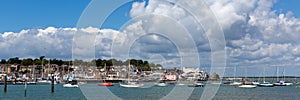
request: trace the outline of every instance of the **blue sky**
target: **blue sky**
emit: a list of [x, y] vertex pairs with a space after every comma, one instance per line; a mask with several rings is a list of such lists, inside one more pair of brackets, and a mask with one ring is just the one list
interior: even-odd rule
[[[133, 36], [144, 34], [144, 29], [147, 24], [140, 22], [125, 23], [132, 18], [145, 14], [156, 14], [170, 17], [176, 20], [190, 31], [198, 50], [202, 57], [200, 60], [205, 62], [204, 66], [210, 66], [210, 46], [207, 39], [200, 26], [195, 23], [195, 19], [179, 7], [175, 5], [161, 1], [153, 0], [149, 0], [149, 2], [143, 2], [143, 0], [137, 0], [140, 2], [130, 2], [120, 7], [107, 18], [101, 29], [88, 28], [79, 30], [74, 29], [80, 16], [91, 0], [1, 0], [0, 3], [0, 51], [0, 55], [4, 58], [14, 57], [17, 56], [22, 58], [31, 57], [38, 57], [44, 55], [51, 58], [71, 59], [73, 33], [78, 31], [82, 32], [91, 33], [95, 32], [99, 33], [98, 37], [100, 42], [96, 45], [96, 57], [107, 59], [110, 55], [112, 41], [112, 37], [121, 38], [118, 40], [134, 39]], [[212, 0], [208, 0], [208, 5], [213, 10], [215, 15], [224, 31], [227, 49], [227, 64], [232, 68], [236, 65], [242, 67], [253, 67], [271, 65], [267, 67], [278, 65], [283, 66], [288, 63], [294, 68], [299, 68], [300, 63], [300, 6], [298, 6], [300, 0], [238, 0], [230, 0], [226, 1]], [[153, 34], [141, 37], [134, 45], [133, 51], [140, 59], [158, 61], [164, 62], [168, 67], [178, 67], [180, 61], [176, 47], [172, 46], [172, 41], [158, 35]], [[169, 25], [157, 26], [157, 28], [174, 29]], [[161, 22], [166, 21], [161, 19], [148, 18], [154, 22]], [[286, 16], [289, 11], [295, 14], [291, 18]], [[117, 30], [126, 23], [123, 31]], [[249, 73], [256, 72], [249, 69]], [[241, 67], [240, 72], [242, 73], [244, 69]], [[291, 74], [300, 75], [295, 72]], [[108, 3], [114, 1], [104, 1]], [[212, 23], [202, 23], [206, 25]], [[157, 57], [160, 59], [150, 59]], [[273, 75], [274, 71], [269, 73]], [[9, 33], [10, 32], [15, 32], [15, 34]]]
[[1, 24], [0, 25], [0, 33], [7, 32], [5, 31], [10, 31], [17, 32], [23, 29], [44, 28], [49, 27], [47, 26], [62, 27], [74, 27], [76, 24], [78, 19], [83, 11], [90, 1], [91, 0], [1, 0], [0, 3], [0, 10], [1, 14], [0, 19]]
[[[0, 19], [1, 24], [0, 25], [0, 33], [12, 31], [13, 32], [18, 32], [24, 29], [28, 29], [45, 28], [49, 26], [58, 27], [75, 27], [78, 20], [81, 14], [88, 5], [91, 0], [0, 0], [0, 10], [1, 14]], [[124, 23], [130, 19], [129, 12], [131, 8], [131, 3], [128, 4], [124, 5], [116, 10], [116, 12], [112, 12], [112, 16], [110, 16], [105, 23], [102, 28], [106, 28], [119, 29]], [[300, 8], [299, 4], [300, 0], [278, 0], [272, 9], [278, 11], [277, 13], [285, 13], [289, 11], [293, 12], [295, 17], [300, 17]]]
[[300, 5], [299, 7], [300, 0], [278, 0], [276, 4], [275, 4], [273, 9], [278, 11], [278, 13], [280, 12], [285, 13], [289, 11], [293, 12], [295, 17], [299, 17], [298, 18], [300, 17]]

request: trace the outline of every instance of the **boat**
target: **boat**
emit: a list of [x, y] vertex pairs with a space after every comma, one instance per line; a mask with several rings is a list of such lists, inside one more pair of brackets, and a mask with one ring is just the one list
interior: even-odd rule
[[167, 83], [166, 83], [162, 81], [160, 81], [160, 82], [156, 84], [156, 86], [163, 87], [167, 86]]
[[175, 84], [178, 86], [182, 86], [186, 84], [180, 83]]
[[79, 87], [76, 80], [71, 80], [73, 81], [68, 81], [67, 83], [62, 86], [65, 88], [78, 88]]
[[274, 87], [274, 85], [270, 83], [265, 81], [265, 66], [264, 69], [264, 73], [263, 73], [264, 75], [263, 79], [263, 83], [257, 84], [258, 87]]
[[144, 86], [144, 84], [140, 84], [139, 82], [135, 81], [128, 81], [126, 82], [120, 83], [121, 88], [122, 87], [131, 88], [136, 88]]
[[282, 81], [280, 81], [272, 84], [275, 86], [286, 86], [293, 85], [293, 83]]
[[266, 82], [264, 82], [257, 85], [259, 87], [274, 87], [274, 85], [270, 83]]
[[243, 85], [241, 84], [243, 83], [239, 82], [234, 81], [234, 82], [229, 84], [229, 85], [234, 86], [238, 86]]
[[205, 83], [204, 85], [204, 82], [202, 82], [198, 80], [199, 81], [197, 81], [193, 84], [187, 86], [189, 87], [204, 87]]
[[236, 79], [236, 66], [235, 64], [234, 73], [234, 80], [233, 78], [234, 82], [233, 82], [228, 85], [234, 86], [238, 86], [243, 84], [240, 82], [235, 81]]
[[78, 88], [79, 86], [77, 84], [67, 83], [68, 84], [64, 84], [63, 87], [66, 88]]
[[252, 82], [252, 85], [259, 85], [261, 83], [257, 82]]
[[106, 82], [102, 83], [98, 83], [97, 85], [100, 86], [115, 86], [110, 82]]
[[131, 71], [130, 59], [129, 61], [128, 70], [127, 77], [128, 75], [127, 79], [128, 77], [127, 81], [124, 81], [118, 85], [122, 86], [120, 87], [132, 88], [136, 88], [144, 86], [144, 84], [141, 84], [137, 81], [131, 81], [130, 76], [130, 74], [129, 74]]
[[240, 86], [237, 87], [244, 88], [256, 88], [256, 85], [242, 85]]

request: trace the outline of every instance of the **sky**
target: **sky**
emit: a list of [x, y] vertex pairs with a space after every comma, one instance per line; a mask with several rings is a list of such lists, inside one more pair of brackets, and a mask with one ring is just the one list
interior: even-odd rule
[[[49, 58], [70, 59], [75, 56], [79, 56], [91, 57], [86, 54], [90, 49], [86, 49], [94, 46], [95, 51], [93, 57], [104, 59], [108, 59], [112, 57], [119, 59], [127, 59], [129, 54], [131, 58], [147, 60], [156, 63], [160, 63], [169, 68], [178, 67], [199, 67], [204, 70], [209, 71], [211, 66], [212, 56], [214, 52], [211, 48], [209, 35], [203, 26], [212, 24], [208, 22], [198, 23], [195, 16], [189, 12], [183, 7], [176, 5], [175, 0], [164, 1], [151, 0], [141, 1], [143, 0], [129, 2], [117, 7], [110, 15], [96, 17], [106, 17], [103, 26], [95, 27], [76, 28], [79, 20], [91, 1], [92, 0], [2, 0], [0, 3], [0, 51], [1, 59], [5, 59], [16, 56], [22, 58], [45, 56]], [[226, 48], [226, 65], [225, 76], [232, 76], [232, 70], [237, 66], [237, 75], [241, 76], [262, 75], [264, 67], [266, 70], [267, 75], [275, 75], [277, 66], [280, 74], [300, 76], [298, 72], [300, 69], [300, 13], [299, 0], [207, 0], [205, 2], [212, 11], [224, 33]], [[152, 30], [173, 30], [169, 33], [146, 33]], [[107, 9], [103, 7], [104, 8], [95, 10], [100, 13]], [[87, 38], [80, 38], [82, 34], [92, 34], [86, 36]], [[76, 37], [75, 32], [80, 34]], [[183, 60], [182, 55], [186, 56]], [[152, 14], [156, 16], [148, 16]], [[80, 42], [81, 39], [85, 42]]]

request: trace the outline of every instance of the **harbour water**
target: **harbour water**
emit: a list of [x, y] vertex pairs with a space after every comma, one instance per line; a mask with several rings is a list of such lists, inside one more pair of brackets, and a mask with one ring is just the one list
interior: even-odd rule
[[[7, 89], [7, 93], [3, 93], [3, 85], [0, 86], [1, 89], [0, 94], [0, 99], [3, 100], [84, 100], [88, 99], [80, 88], [63, 88], [62, 84], [57, 84], [59, 85], [55, 85], [55, 92], [51, 94], [51, 89], [50, 85], [28, 85], [27, 90], [26, 97], [24, 97], [24, 85], [8, 85]], [[230, 86], [222, 84], [219, 89], [214, 99], [217, 100], [247, 100], [251, 99], [258, 100], [298, 100], [300, 97], [300, 88], [294, 88], [299, 85], [288, 86], [274, 87], [259, 87], [251, 89], [247, 89]], [[120, 85], [116, 84], [111, 87], [107, 87], [111, 92], [120, 98], [127, 100], [155, 100], [160, 99], [167, 95], [175, 87], [171, 85], [166, 87], [157, 87], [155, 86], [143, 88], [123, 88], [118, 86]], [[196, 87], [189, 98], [191, 100], [199, 100], [205, 87]], [[80, 87], [87, 87], [94, 88], [94, 91], [90, 90], [94, 95], [103, 94], [100, 90], [97, 92], [97, 84], [85, 84]], [[100, 97], [96, 97], [92, 99], [104, 100]], [[192, 88], [185, 86], [181, 86], [181, 88]]]

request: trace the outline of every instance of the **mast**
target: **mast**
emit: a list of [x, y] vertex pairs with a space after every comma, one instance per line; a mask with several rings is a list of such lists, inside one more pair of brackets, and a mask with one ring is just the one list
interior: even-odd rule
[[44, 78], [44, 69], [43, 62], [43, 58], [42, 60], [42, 78]]
[[263, 81], [265, 84], [265, 66], [264, 68], [264, 72], [263, 75], [264, 73]]
[[277, 79], [277, 81], [279, 81], [279, 77], [278, 72], [279, 74], [278, 66], [276, 66]]
[[283, 66], [283, 81], [285, 81], [285, 67], [287, 66]]
[[236, 66], [235, 64], [234, 73], [234, 81], [236, 77]]

